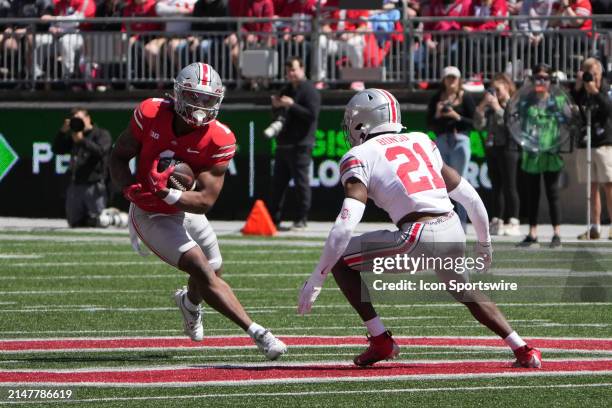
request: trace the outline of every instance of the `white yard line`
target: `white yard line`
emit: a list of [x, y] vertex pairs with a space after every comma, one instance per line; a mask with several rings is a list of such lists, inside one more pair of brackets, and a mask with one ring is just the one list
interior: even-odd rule
[[[237, 369], [282, 367], [289, 368], [311, 367], [356, 368], [351, 360], [344, 360], [300, 361], [288, 361], [284, 360], [270, 361], [263, 361], [222, 363], [207, 363], [199, 365], [194, 365], [186, 363], [180, 364], [158, 365], [99, 367], [57, 368], [28, 368], [0, 369], [0, 372], [7, 373], [15, 372], [24, 373], [52, 373], [57, 374], [80, 373], [100, 373], [105, 372], [116, 373], [123, 372], [130, 373], [146, 371], [173, 371], [202, 368]], [[452, 364], [456, 365], [478, 363], [504, 363], [498, 358], [485, 358], [481, 359], [470, 358], [466, 359], [422, 359], [418, 360], [412, 359], [395, 359], [389, 362], [395, 364], [411, 365], [416, 364], [424, 366], [438, 364]], [[548, 358], [544, 361], [555, 362], [578, 361], [593, 362], [610, 362], [610, 357], [564, 357], [562, 358]], [[519, 370], [521, 374], [530, 370]], [[255, 344], [251, 348], [256, 349]], [[508, 356], [512, 355], [508, 350]]]
[[[223, 398], [279, 397], [284, 396], [288, 397], [328, 395], [346, 395], [396, 393], [442, 392], [449, 391], [477, 391], [523, 389], [583, 388], [600, 387], [610, 387], [612, 383], [582, 383], [578, 384], [564, 384], [491, 386], [418, 388], [404, 388], [347, 390], [303, 391], [256, 393], [201, 394], [189, 395], [97, 398], [75, 400], [37, 401], [35, 403], [66, 403], [73, 402], [77, 403], [147, 400], [161, 400]], [[382, 376], [353, 378], [349, 377], [333, 378], [325, 377], [321, 378], [291, 379], [253, 380], [241, 382], [227, 381], [180, 383], [134, 384], [128, 383], [111, 384], [105, 383], [28, 383], [29, 388], [40, 385], [63, 387], [70, 386], [121, 387], [143, 387], [147, 388], [176, 387], [185, 387], [202, 385], [219, 386], [225, 385], [236, 386], [288, 384], [317, 383], [327, 383], [331, 381], [352, 382], [389, 381], [424, 380], [516, 377], [517, 373], [495, 373], [493, 374], [449, 374], [427, 375]], [[543, 372], [536, 370], [521, 371], [520, 377], [548, 377], [606, 375], [612, 374], [612, 371], [553, 372]], [[31, 404], [31, 401], [14, 401], [5, 404]], [[6, 386], [23, 386], [22, 383], [5, 383]]]

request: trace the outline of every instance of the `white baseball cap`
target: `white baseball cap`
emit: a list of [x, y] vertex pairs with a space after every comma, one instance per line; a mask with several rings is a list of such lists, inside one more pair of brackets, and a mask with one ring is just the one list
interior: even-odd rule
[[448, 76], [452, 76], [457, 78], [461, 78], [461, 73], [459, 69], [457, 67], [453, 66], [448, 66], [443, 69], [442, 74], [442, 78], [444, 78]]

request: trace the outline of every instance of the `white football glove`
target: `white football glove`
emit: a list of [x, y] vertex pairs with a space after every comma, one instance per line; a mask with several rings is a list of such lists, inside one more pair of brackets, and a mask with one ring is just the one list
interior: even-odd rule
[[309, 313], [311, 310], [313, 305], [321, 291], [324, 282], [327, 274], [322, 274], [315, 271], [311, 276], [304, 284], [300, 292], [298, 302], [298, 308], [297, 310], [298, 314], [303, 315]]
[[492, 257], [493, 251], [492, 247], [491, 242], [484, 242], [486, 243], [476, 242], [474, 250], [476, 258], [482, 258], [483, 268], [475, 268], [476, 271], [480, 273], [486, 273], [489, 269], [491, 265], [492, 261]]

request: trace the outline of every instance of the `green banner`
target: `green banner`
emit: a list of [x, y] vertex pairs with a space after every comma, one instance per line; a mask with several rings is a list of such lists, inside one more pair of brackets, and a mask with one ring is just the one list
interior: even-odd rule
[[[63, 211], [69, 155], [55, 155], [50, 149], [56, 134], [68, 114], [68, 110], [54, 109], [6, 109], [0, 112], [0, 167], [0, 194], [5, 197], [10, 195], [13, 200], [1, 200], [0, 215], [14, 216], [63, 217]], [[248, 196], [248, 156], [249, 124], [253, 121], [255, 130], [255, 198], [266, 198], [269, 193], [271, 178], [271, 161], [276, 143], [264, 137], [262, 133], [273, 119], [272, 114], [264, 110], [223, 110], [218, 119], [228, 125], [237, 137], [238, 151], [230, 169], [222, 195], [213, 212], [216, 217], [229, 219], [242, 218], [248, 212], [252, 198]], [[313, 167], [311, 173], [311, 184], [313, 189], [312, 219], [333, 219], [343, 196], [338, 165], [338, 161], [348, 149], [341, 125], [343, 111], [339, 109], [323, 109], [320, 116], [313, 153]], [[131, 119], [132, 109], [91, 109], [90, 114], [96, 126], [108, 129], [115, 140]], [[490, 188], [490, 183], [486, 174], [486, 165], [481, 164], [484, 157], [483, 136], [480, 132], [474, 131], [470, 133], [473, 157], [468, 170], [468, 180], [477, 187]], [[401, 114], [408, 131], [425, 131], [425, 112], [405, 111]], [[127, 205], [120, 196], [114, 204], [120, 207]], [[288, 198], [288, 208], [292, 208], [291, 202], [293, 198], [291, 193]], [[11, 194], [15, 191], [21, 191], [19, 195]], [[379, 212], [377, 218], [384, 217]]]

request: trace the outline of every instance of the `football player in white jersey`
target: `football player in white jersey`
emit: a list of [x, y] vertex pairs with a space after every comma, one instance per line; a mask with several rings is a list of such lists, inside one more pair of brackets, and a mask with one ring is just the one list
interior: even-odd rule
[[[330, 232], [318, 264], [302, 289], [299, 297], [298, 314], [309, 313], [328, 274], [332, 272], [340, 289], [361, 318], [369, 333], [369, 347], [353, 360], [357, 366], [369, 366], [379, 361], [396, 357], [400, 349], [379, 318], [370, 301], [361, 297], [368, 290], [359, 273], [360, 267], [369, 263], [375, 258], [409, 253], [440, 257], [460, 257], [464, 255], [465, 235], [458, 217], [454, 212], [450, 197], [465, 207], [475, 229], [477, 237], [476, 256], [481, 258], [485, 270], [490, 266], [492, 253], [489, 231], [488, 215], [480, 197], [471, 185], [450, 167], [444, 164], [435, 145], [426, 134], [418, 132], [405, 133], [401, 121], [399, 104], [393, 95], [383, 89], [367, 89], [356, 94], [347, 105], [344, 118], [344, 129], [352, 147], [340, 161], [341, 179], [346, 193], [342, 208]], [[452, 295], [469, 309], [474, 318], [501, 337], [517, 357], [515, 367], [541, 368], [541, 352], [528, 346], [511, 327], [499, 309], [488, 297], [478, 290], [466, 290]], [[362, 218], [368, 197], [386, 212], [399, 230], [393, 231], [379, 230], [351, 238], [352, 232]], [[467, 274], [441, 269], [435, 273], [441, 281], [447, 282], [451, 279], [467, 282]]]

